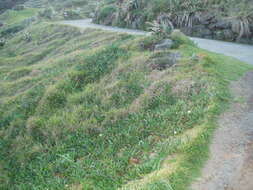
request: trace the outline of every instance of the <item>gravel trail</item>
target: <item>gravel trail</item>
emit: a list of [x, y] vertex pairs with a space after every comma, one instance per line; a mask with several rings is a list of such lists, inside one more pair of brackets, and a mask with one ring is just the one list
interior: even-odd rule
[[213, 140], [210, 149], [210, 158], [207, 163], [202, 172], [202, 177], [198, 179], [193, 183], [192, 188], [194, 190], [253, 190], [253, 72], [248, 72], [241, 80], [232, 83], [231, 88], [236, 102], [234, 102], [229, 111], [228, 111], [222, 115], [219, 120], [219, 127], [215, 132]]

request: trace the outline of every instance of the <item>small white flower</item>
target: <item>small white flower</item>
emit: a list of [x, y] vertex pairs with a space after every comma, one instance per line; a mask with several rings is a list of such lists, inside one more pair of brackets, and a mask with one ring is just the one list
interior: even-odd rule
[[177, 133], [177, 131], [174, 131], [174, 135], [178, 134]]
[[102, 137], [103, 135], [104, 134], [99, 134], [99, 137]]
[[191, 110], [189, 110], [188, 113], [189, 115], [191, 112]]

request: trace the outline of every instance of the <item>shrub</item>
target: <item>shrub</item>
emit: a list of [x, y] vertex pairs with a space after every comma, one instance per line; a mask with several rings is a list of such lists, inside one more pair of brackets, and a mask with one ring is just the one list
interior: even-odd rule
[[105, 21], [106, 18], [108, 18], [108, 16], [112, 15], [116, 10], [116, 6], [112, 5], [108, 5], [108, 6], [103, 7], [99, 10], [101, 11], [99, 12], [97, 17], [96, 20], [96, 21], [100, 22], [98, 21], [103, 21], [101, 22]]
[[153, 34], [160, 36], [165, 38], [169, 36], [174, 29], [173, 23], [170, 20], [169, 16], [164, 14], [162, 14], [157, 17], [157, 20], [155, 20], [152, 22], [150, 22], [146, 23], [150, 26], [149, 29]]

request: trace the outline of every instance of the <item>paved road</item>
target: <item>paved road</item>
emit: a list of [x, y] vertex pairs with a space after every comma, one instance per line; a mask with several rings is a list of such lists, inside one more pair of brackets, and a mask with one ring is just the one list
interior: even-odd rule
[[241, 44], [228, 42], [213, 40], [204, 39], [196, 38], [190, 38], [196, 43], [197, 43], [200, 48], [208, 50], [216, 53], [220, 53], [229, 56], [234, 57], [246, 63], [253, 64], [253, 46], [251, 45]]
[[[199, 47], [216, 53], [220, 53], [229, 56], [236, 58], [246, 63], [252, 64], [253, 66], [253, 46], [249, 45], [234, 43], [212, 40], [197, 38], [191, 38]], [[60, 22], [60, 23], [77, 27], [82, 28], [92, 28], [115, 32], [126, 33], [134, 35], [149, 35], [149, 33], [144, 31], [138, 30], [128, 29], [115, 27], [99, 25], [97, 24], [93, 24], [91, 19], [85, 19], [83, 20], [74, 20], [64, 21]]]
[[148, 32], [143, 31], [139, 30], [136, 30], [123, 28], [108, 26], [101, 25], [92, 23], [92, 19], [85, 19], [81, 20], [71, 20], [59, 22], [61, 23], [77, 27], [82, 28], [89, 28], [100, 29], [108, 31], [123, 33], [126, 33], [134, 35], [148, 35]]

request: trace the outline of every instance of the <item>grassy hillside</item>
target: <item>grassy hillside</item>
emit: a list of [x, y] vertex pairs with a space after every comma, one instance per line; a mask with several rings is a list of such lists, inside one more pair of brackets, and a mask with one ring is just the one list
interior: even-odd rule
[[[76, 28], [47, 23], [38, 23], [30, 26], [10, 37], [8, 43], [0, 49], [0, 189], [14, 190], [45, 189], [55, 190], [70, 189], [101, 190], [124, 189], [154, 189], [163, 190], [171, 189], [184, 190], [197, 173], [207, 156], [208, 150], [207, 146], [216, 125], [216, 117], [226, 106], [230, 98], [228, 87], [230, 81], [236, 79], [252, 67], [230, 58], [200, 50], [187, 38], [177, 31], [170, 36], [175, 45], [173, 49], [161, 51], [153, 51], [151, 47], [160, 40], [155, 37], [136, 37], [89, 29], [81, 31]], [[181, 57], [175, 63], [174, 56]], [[27, 39], [27, 33], [31, 34]]]
[[42, 12], [45, 11], [48, 13], [52, 12], [51, 13], [53, 18], [56, 19], [78, 19], [85, 18], [91, 15], [89, 14], [96, 11], [95, 10], [95, 9], [98, 3], [98, 1], [90, 0], [49, 0], [51, 1], [45, 0], [29, 0], [24, 4], [26, 7], [33, 8], [38, 8], [42, 9]]
[[171, 22], [175, 28], [179, 28], [188, 35], [207, 38], [211, 38], [230, 41], [238, 41], [242, 42], [253, 43], [253, 0], [174, 0], [128, 0], [124, 1], [110, 0], [104, 0], [100, 2], [94, 22], [109, 25], [114, 25], [133, 28], [138, 28], [146, 30], [150, 27], [149, 22], [159, 22], [157, 23], [171, 26]]
[[12, 25], [17, 24], [35, 15], [36, 15], [37, 10], [35, 9], [26, 9], [18, 11], [13, 10], [9, 10], [4, 13], [0, 15], [0, 21], [4, 21], [4, 23], [8, 25]]

